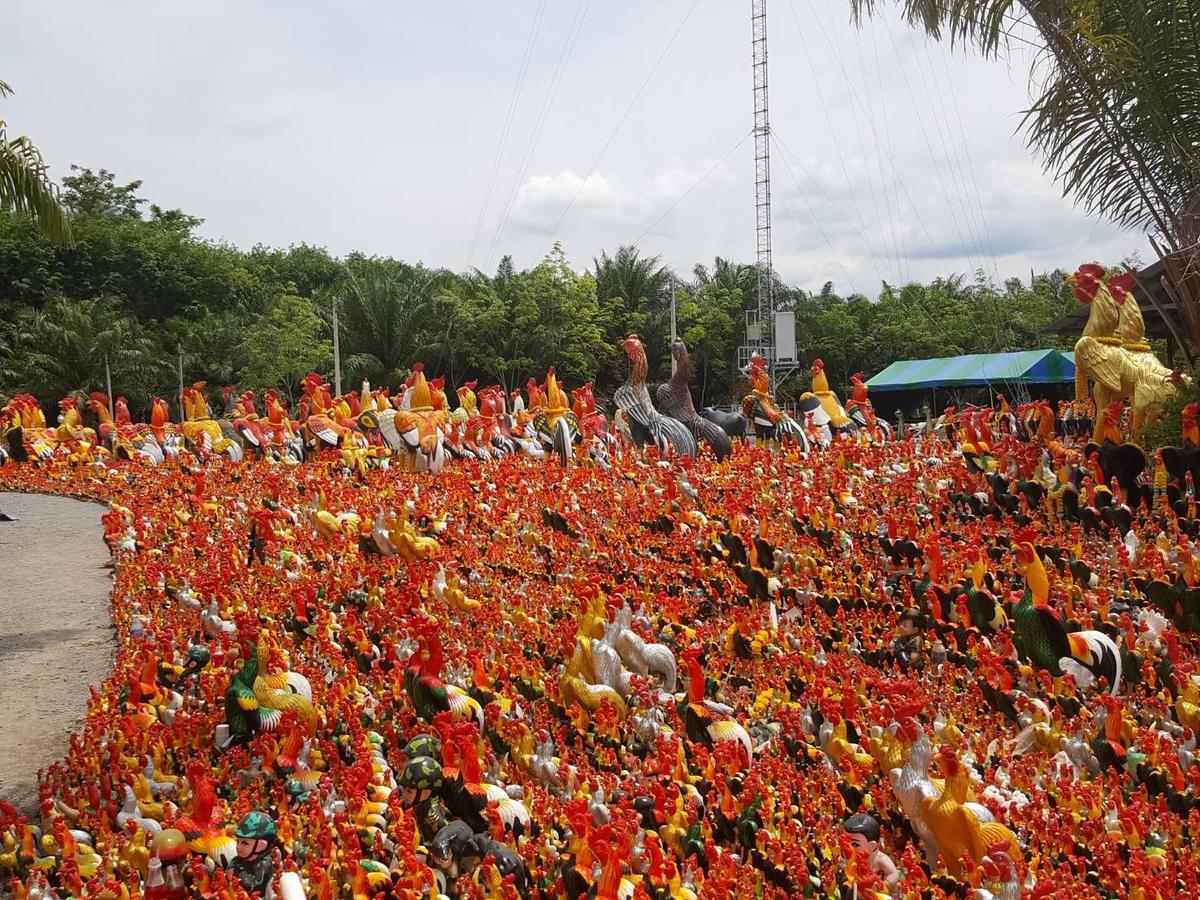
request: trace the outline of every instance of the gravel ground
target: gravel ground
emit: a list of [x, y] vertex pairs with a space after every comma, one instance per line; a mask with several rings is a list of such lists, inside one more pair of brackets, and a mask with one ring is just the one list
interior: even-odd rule
[[82, 727], [89, 685], [96, 685], [111, 672], [114, 642], [107, 606], [111, 584], [105, 564], [110, 558], [102, 539], [101, 505], [62, 498], [0, 492], [0, 511], [18, 519], [14, 522], [0, 522], [0, 797], [28, 814], [37, 812], [37, 772], [67, 754], [70, 733]]

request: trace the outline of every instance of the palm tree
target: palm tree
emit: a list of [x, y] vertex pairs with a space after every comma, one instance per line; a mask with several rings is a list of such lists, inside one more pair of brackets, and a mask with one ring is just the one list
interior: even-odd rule
[[[1192, 250], [1200, 239], [1200, 172], [1196, 153], [1200, 145], [1200, 43], [1196, 39], [1200, 16], [1188, 0], [1035, 0], [899, 0], [910, 23], [923, 27], [931, 34], [974, 46], [988, 56], [1000, 53], [1015, 25], [1025, 24], [1043, 51], [1039, 71], [1042, 92], [1025, 115], [1027, 139], [1068, 193], [1081, 200], [1090, 211], [1127, 227], [1153, 228], [1172, 252]], [[883, 5], [882, 0], [850, 0], [853, 14], [859, 18]]]
[[39, 310], [26, 310], [0, 334], [0, 389], [9, 394], [27, 391], [47, 405], [69, 395], [82, 395], [106, 388], [105, 361], [110, 365], [114, 390], [129, 397], [138, 406], [144, 405], [152, 392], [170, 382], [170, 365], [157, 354], [154, 342], [144, 328], [114, 298], [72, 299], [57, 296]]
[[652, 369], [651, 378], [656, 377], [669, 370], [668, 334], [670, 269], [660, 264], [659, 256], [642, 257], [634, 245], [619, 246], [611, 257], [606, 251], [593, 260], [597, 297], [602, 313], [602, 326], [605, 341], [617, 347], [631, 331], [641, 334]]
[[[431, 365], [444, 359], [444, 336], [439, 330], [438, 297], [450, 273], [396, 261], [357, 256], [347, 260], [343, 282], [333, 289], [338, 297], [343, 369], [348, 378], [368, 379], [376, 386], [393, 386], [406, 378], [412, 363], [421, 359]], [[431, 350], [439, 360], [428, 359]]]
[[[38, 223], [44, 235], [55, 244], [69, 245], [73, 242], [69, 220], [59, 201], [58, 188], [48, 179], [46, 166], [40, 153], [27, 136], [8, 138], [5, 121], [0, 118], [0, 211], [9, 211], [32, 216]], [[0, 97], [11, 95], [13, 89], [6, 83], [0, 80]]]

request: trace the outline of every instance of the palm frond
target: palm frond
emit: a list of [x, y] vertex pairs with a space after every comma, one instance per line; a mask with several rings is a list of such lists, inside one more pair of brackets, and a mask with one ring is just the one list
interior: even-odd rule
[[67, 246], [73, 242], [69, 220], [59, 201], [58, 190], [47, 175], [46, 166], [39, 151], [27, 137], [7, 138], [6, 123], [0, 120], [0, 209], [34, 216], [48, 240]]

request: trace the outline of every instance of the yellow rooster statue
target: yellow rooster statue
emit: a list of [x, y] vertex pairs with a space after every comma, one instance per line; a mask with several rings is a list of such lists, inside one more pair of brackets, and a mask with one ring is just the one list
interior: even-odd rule
[[[1077, 402], [1086, 400], [1088, 379], [1093, 383], [1092, 393], [1097, 411], [1117, 400], [1129, 398], [1133, 409], [1133, 434], [1135, 442], [1139, 441], [1143, 426], [1154, 419], [1165, 402], [1174, 396], [1180, 383], [1190, 383], [1190, 379], [1165, 367], [1157, 358], [1146, 341], [1144, 324], [1138, 303], [1132, 292], [1136, 277], [1133, 273], [1109, 276], [1100, 264], [1091, 263], [1082, 265], [1068, 280], [1077, 299], [1089, 306], [1089, 316], [1081, 337], [1075, 346]], [[1098, 423], [1094, 440], [1099, 443], [1103, 437]]]

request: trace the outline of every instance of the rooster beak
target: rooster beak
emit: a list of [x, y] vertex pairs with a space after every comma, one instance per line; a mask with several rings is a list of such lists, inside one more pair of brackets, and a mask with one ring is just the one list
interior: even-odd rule
[[1073, 287], [1078, 283], [1077, 275], [1073, 274], [1068, 276], [1066, 280], [1066, 284]]

